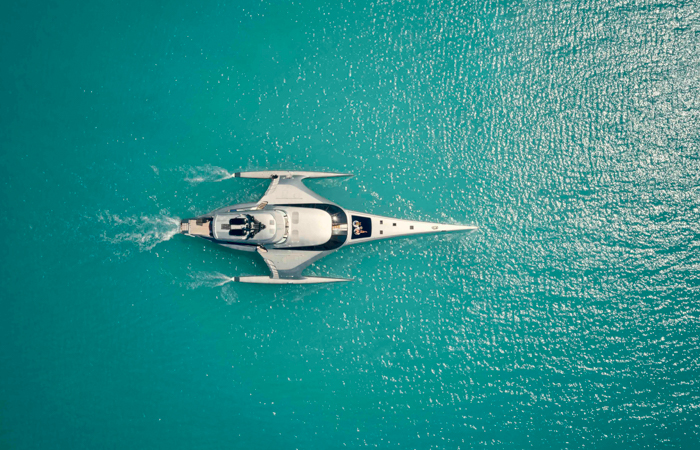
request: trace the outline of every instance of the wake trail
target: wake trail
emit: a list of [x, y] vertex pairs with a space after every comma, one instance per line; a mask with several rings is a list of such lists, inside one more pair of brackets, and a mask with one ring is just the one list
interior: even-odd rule
[[105, 212], [98, 216], [98, 222], [104, 223], [108, 228], [103, 234], [104, 240], [113, 244], [133, 244], [141, 251], [150, 251], [158, 244], [169, 240], [179, 233], [180, 225], [180, 219], [164, 215], [152, 216], [145, 215], [137, 216], [121, 216]]
[[192, 273], [188, 275], [192, 280], [186, 285], [190, 289], [196, 289], [201, 287], [216, 288], [232, 282], [234, 278], [219, 272], [200, 272], [198, 273]]
[[197, 273], [189, 274], [192, 281], [187, 284], [188, 289], [194, 289], [202, 287], [206, 287], [210, 288], [221, 287], [229, 283], [234, 281], [234, 277], [230, 277], [219, 272], [201, 272]]
[[231, 284], [235, 279], [219, 272], [200, 272], [189, 274], [191, 281], [185, 285], [189, 289], [195, 289], [203, 287], [208, 288], [221, 288], [220, 297], [229, 305], [231, 305], [238, 302], [238, 296], [235, 290]]
[[178, 170], [185, 174], [185, 181], [193, 185], [196, 185], [205, 182], [219, 182], [236, 177], [235, 173], [231, 173], [225, 169], [220, 167], [209, 165], [203, 166], [187, 166]]

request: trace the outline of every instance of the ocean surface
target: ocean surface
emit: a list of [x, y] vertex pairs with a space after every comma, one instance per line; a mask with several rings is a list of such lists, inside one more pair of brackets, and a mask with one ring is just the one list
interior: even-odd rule
[[[459, 449], [700, 448], [700, 2], [687, 0], [477, 1], [95, 1], [87, 2], [2, 2], [0, 15], [0, 449], [293, 449], [376, 448]], [[348, 209], [403, 218], [479, 225], [475, 233], [378, 242], [343, 249], [309, 267], [307, 274], [356, 279], [353, 283], [309, 286], [260, 286], [229, 283], [232, 276], [268, 274], [263, 260], [175, 234], [179, 220], [231, 204], [257, 200], [268, 186], [265, 180], [230, 179], [235, 171], [285, 169], [351, 172], [355, 178], [307, 181], [307, 186]]]

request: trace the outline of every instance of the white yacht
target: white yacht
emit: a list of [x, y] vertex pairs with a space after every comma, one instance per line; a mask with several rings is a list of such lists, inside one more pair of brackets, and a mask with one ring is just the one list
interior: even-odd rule
[[311, 191], [301, 181], [306, 178], [345, 177], [351, 174], [295, 171], [237, 172], [234, 177], [271, 179], [270, 187], [258, 202], [233, 205], [218, 209], [208, 214], [181, 221], [180, 232], [189, 236], [203, 238], [232, 249], [260, 254], [269, 267], [270, 276], [247, 276], [235, 277], [234, 281], [246, 283], [285, 284], [324, 283], [353, 280], [338, 278], [306, 277], [301, 274], [307, 266], [344, 246], [391, 238], [427, 234], [473, 230], [478, 227], [405, 220], [347, 210]]

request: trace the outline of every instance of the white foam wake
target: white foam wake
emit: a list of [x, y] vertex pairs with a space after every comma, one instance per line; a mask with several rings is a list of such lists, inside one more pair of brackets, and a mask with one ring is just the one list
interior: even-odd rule
[[234, 281], [234, 278], [218, 272], [200, 272], [188, 274], [192, 280], [187, 286], [190, 289], [195, 289], [201, 287], [207, 287], [211, 288], [220, 287]]
[[206, 182], [218, 182], [233, 178], [235, 177], [235, 173], [233, 174], [229, 172], [225, 169], [220, 167], [209, 165], [201, 166], [192, 167], [190, 166], [182, 168], [179, 170], [185, 173], [185, 181], [194, 185]]
[[179, 232], [180, 223], [179, 219], [164, 215], [156, 216], [128, 216], [124, 217], [106, 212], [98, 216], [98, 221], [107, 225], [108, 229], [103, 234], [103, 238], [107, 241], [113, 244], [131, 243], [138, 247], [139, 251], [148, 251], [154, 248], [159, 243], [169, 240]]
[[208, 288], [217, 288], [221, 287], [220, 296], [226, 303], [230, 305], [236, 303], [238, 300], [238, 296], [235, 289], [229, 283], [233, 282], [234, 278], [218, 272], [200, 272], [198, 273], [190, 273], [189, 276], [191, 280], [190, 282], [186, 284], [188, 289], [195, 289], [203, 287]]

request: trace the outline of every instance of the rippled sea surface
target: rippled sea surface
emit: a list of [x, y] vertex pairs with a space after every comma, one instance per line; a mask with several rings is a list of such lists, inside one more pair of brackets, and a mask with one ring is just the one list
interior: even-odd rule
[[[700, 448], [700, 4], [694, 1], [348, 1], [97, 2], [4, 3], [0, 8], [0, 227], [0, 447], [5, 448], [540, 448]], [[231, 172], [273, 168], [351, 172], [355, 178], [307, 182], [311, 188], [349, 209], [397, 217], [479, 225], [475, 233], [380, 242], [344, 249], [309, 267], [308, 274], [355, 278], [353, 283], [322, 286], [259, 286], [228, 283], [231, 276], [267, 274], [262, 260], [174, 234], [179, 219], [260, 197], [267, 187], [263, 180], [230, 179]]]

